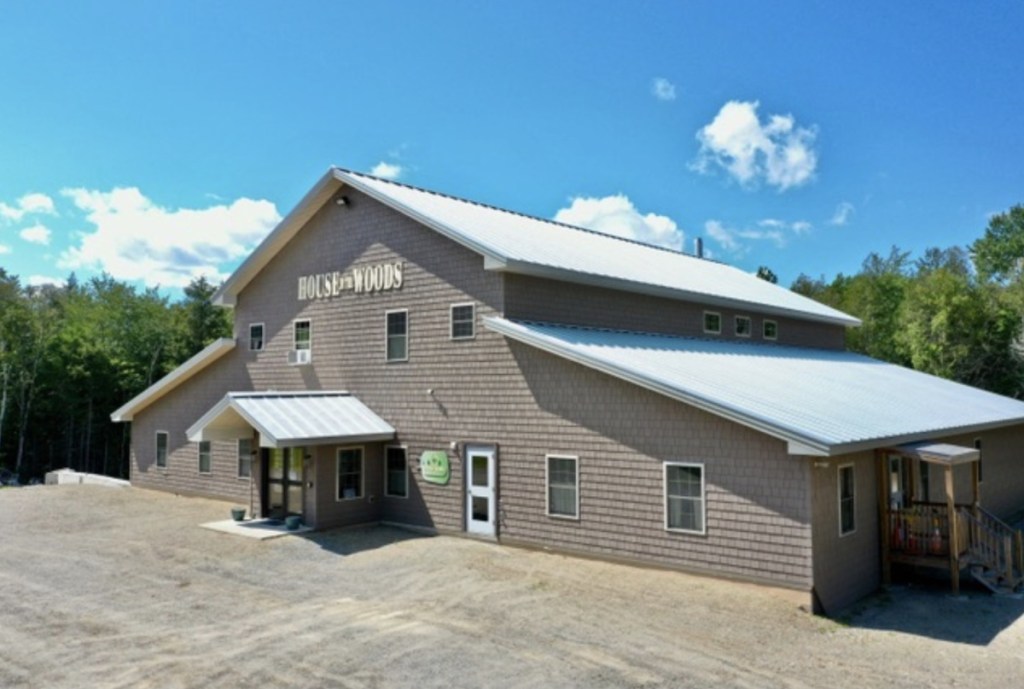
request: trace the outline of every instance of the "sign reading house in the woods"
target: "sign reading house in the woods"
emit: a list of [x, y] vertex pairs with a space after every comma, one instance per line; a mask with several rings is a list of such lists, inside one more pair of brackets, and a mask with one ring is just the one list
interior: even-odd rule
[[353, 292], [357, 294], [401, 289], [403, 282], [404, 263], [399, 261], [395, 262], [373, 264], [368, 266], [356, 267], [345, 273], [335, 271], [298, 277], [298, 299], [301, 301], [332, 298], [338, 296], [344, 292]]

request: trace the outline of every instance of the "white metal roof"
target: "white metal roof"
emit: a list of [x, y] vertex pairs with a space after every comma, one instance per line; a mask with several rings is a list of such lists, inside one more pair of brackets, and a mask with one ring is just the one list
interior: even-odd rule
[[259, 432], [261, 447], [291, 447], [315, 444], [372, 442], [393, 439], [396, 430], [348, 392], [339, 391], [305, 392], [230, 392], [187, 430], [189, 441], [216, 440], [232, 440], [250, 435], [253, 428]]
[[212, 343], [159, 380], [147, 388], [111, 414], [111, 421], [116, 422], [127, 422], [132, 420], [135, 414], [151, 404], [220, 358], [229, 351], [235, 347], [235, 340], [231, 338], [221, 338]]
[[214, 303], [233, 304], [235, 296], [337, 189], [346, 184], [484, 256], [485, 268], [527, 274], [727, 307], [753, 308], [759, 311], [845, 325], [859, 325], [860, 320], [731, 266], [663, 248], [529, 216], [333, 167], [327, 174], [214, 295]]
[[980, 457], [980, 450], [973, 448], [969, 448], [946, 443], [926, 442], [911, 443], [902, 445], [897, 448], [903, 455], [911, 456], [930, 463], [944, 465], [958, 465], [978, 461]]
[[789, 442], [791, 454], [833, 455], [1024, 422], [1024, 403], [1012, 399], [849, 352], [730, 341], [679, 337], [510, 321], [502, 318], [485, 318], [485, 327], [514, 339], [677, 399]]

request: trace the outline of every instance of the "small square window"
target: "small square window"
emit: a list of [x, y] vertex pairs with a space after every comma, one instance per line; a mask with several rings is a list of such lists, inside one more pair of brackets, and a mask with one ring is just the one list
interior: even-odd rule
[[460, 339], [472, 339], [475, 335], [475, 308], [474, 304], [460, 304], [451, 306], [451, 339], [455, 340]]
[[264, 347], [264, 323], [257, 323], [249, 325], [249, 351], [262, 351]]
[[156, 466], [163, 468], [167, 466], [168, 452], [168, 432], [158, 431], [156, 434]]
[[296, 351], [303, 350], [311, 350], [311, 324], [310, 320], [298, 320], [293, 323], [294, 331], [294, 348]]
[[198, 445], [198, 455], [199, 473], [211, 473], [211, 458], [212, 450], [210, 441], [200, 441]]
[[703, 324], [704, 332], [708, 334], [721, 334], [721, 313], [705, 311], [703, 318]]
[[237, 467], [237, 474], [239, 478], [251, 478], [252, 454], [252, 438], [240, 438], [238, 442]]
[[385, 495], [389, 497], [397, 497], [404, 498], [408, 497], [408, 471], [406, 455], [406, 448], [398, 446], [388, 446], [385, 453]]
[[778, 333], [778, 326], [776, 321], [772, 320], [763, 320], [763, 338], [767, 340], [776, 340]]
[[408, 361], [408, 310], [386, 312], [386, 361]]
[[735, 335], [738, 337], [750, 337], [752, 330], [751, 318], [747, 316], [735, 316]]
[[855, 532], [855, 485], [854, 466], [850, 464], [839, 467], [839, 484], [838, 488], [840, 535], [846, 535]]

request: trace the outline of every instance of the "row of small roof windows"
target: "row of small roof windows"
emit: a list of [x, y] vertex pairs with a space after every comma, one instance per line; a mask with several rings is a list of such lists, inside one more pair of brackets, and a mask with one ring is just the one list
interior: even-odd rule
[[[705, 334], [716, 335], [721, 335], [723, 331], [723, 320], [720, 312], [705, 311], [703, 315], [703, 330]], [[751, 338], [753, 331], [753, 322], [751, 316], [735, 315], [733, 334], [737, 337]], [[778, 340], [778, 324], [776, 320], [763, 319], [761, 335], [764, 340]]]

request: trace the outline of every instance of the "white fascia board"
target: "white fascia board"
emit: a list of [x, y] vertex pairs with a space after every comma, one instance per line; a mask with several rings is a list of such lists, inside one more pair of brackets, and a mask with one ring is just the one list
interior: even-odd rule
[[753, 302], [686, 290], [678, 289], [606, 276], [563, 269], [558, 267], [515, 260], [505, 260], [491, 265], [485, 264], [485, 269], [521, 274], [610, 289], [692, 302], [707, 306], [754, 311], [758, 313], [856, 328], [862, 325], [862, 320], [843, 314], [835, 316]]
[[211, 302], [216, 305], [230, 307], [236, 304], [238, 294], [278, 253], [341, 186], [340, 182], [336, 175], [336, 168], [330, 168], [293, 209], [271, 232], [211, 297]]
[[789, 454], [828, 456], [831, 448], [826, 442], [797, 433], [792, 429], [781, 427], [768, 421], [727, 406], [714, 403], [706, 399], [665, 384], [651, 377], [632, 372], [571, 350], [548, 338], [536, 336], [516, 329], [507, 321], [493, 317], [484, 317], [485, 327], [502, 335], [634, 384], [695, 407], [786, 442], [788, 448], [800, 450], [796, 453], [786, 449]]
[[833, 445], [829, 454], [833, 456], [869, 450], [888, 448], [893, 448], [903, 444], [961, 435], [969, 435], [981, 432], [1018, 425], [1024, 425], [1024, 417], [1013, 417], [1005, 419], [982, 424], [977, 424], [966, 426], [930, 429], [903, 435], [878, 438]]
[[388, 441], [394, 439], [395, 431], [368, 434], [327, 437], [299, 438], [274, 439], [260, 434], [260, 446], [271, 448], [302, 447], [316, 445], [334, 445], [353, 444]]
[[220, 338], [209, 345], [111, 414], [111, 419], [114, 423], [131, 421], [134, 415], [202, 370], [220, 358], [235, 347], [235, 340], [231, 338]]

